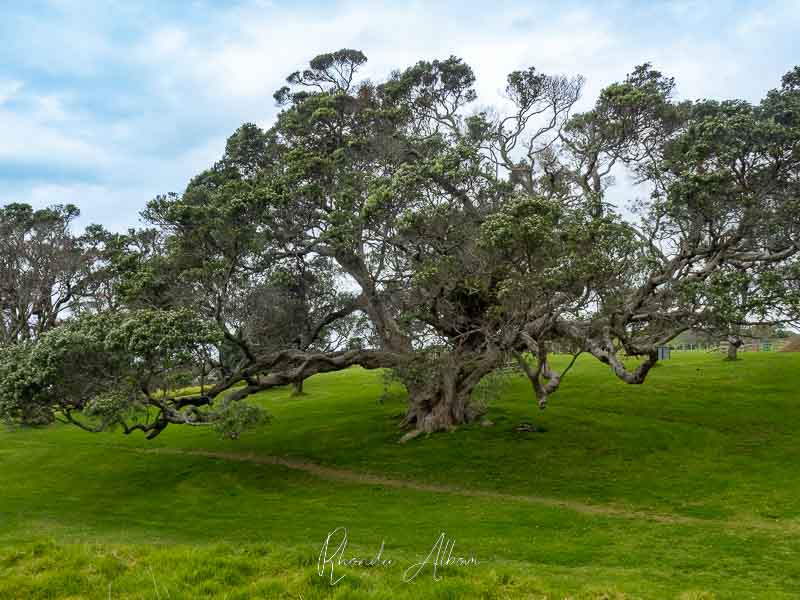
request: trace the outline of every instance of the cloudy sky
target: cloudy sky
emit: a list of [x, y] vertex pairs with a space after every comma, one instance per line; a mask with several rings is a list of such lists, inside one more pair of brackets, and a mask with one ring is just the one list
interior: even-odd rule
[[345, 47], [360, 49], [370, 58], [364, 75], [379, 81], [392, 69], [453, 54], [464, 58], [476, 71], [480, 104], [493, 104], [509, 70], [535, 65], [540, 71], [583, 75], [588, 79], [582, 106], [588, 105], [602, 86], [624, 77], [634, 65], [648, 61], [677, 79], [680, 97], [742, 97], [755, 102], [800, 60], [800, 0], [765, 2], [535, 2], [321, 2], [142, 0], [128, 2], [105, 0], [0, 0], [0, 204], [25, 201], [35, 206], [71, 202], [82, 208], [82, 223], [99, 222], [115, 230], [137, 225], [139, 211], [154, 194], [182, 190], [188, 179], [220, 157], [227, 136], [244, 121], [268, 126], [276, 112], [272, 95], [288, 74], [319, 53]]

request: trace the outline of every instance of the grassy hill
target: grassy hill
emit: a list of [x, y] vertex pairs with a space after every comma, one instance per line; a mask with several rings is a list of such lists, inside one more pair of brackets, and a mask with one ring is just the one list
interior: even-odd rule
[[[400, 388], [392, 388], [384, 400], [381, 373], [353, 369], [308, 380], [304, 397], [280, 389], [256, 397], [274, 416], [272, 423], [235, 441], [223, 441], [208, 429], [170, 427], [155, 441], [114, 433], [92, 435], [66, 427], [0, 433], [0, 598], [487, 598], [800, 598], [800, 441], [800, 353], [747, 354], [734, 364], [705, 353], [676, 353], [653, 371], [645, 386], [625, 386], [593, 359], [581, 359], [544, 412], [539, 412], [523, 379], [505, 380], [487, 408], [494, 427], [472, 426], [399, 445], [398, 416], [405, 406]], [[383, 558], [394, 561], [391, 566], [336, 568], [337, 586], [318, 574], [318, 556], [327, 533], [339, 527], [348, 528], [346, 556], [373, 557], [384, 541]], [[428, 564], [413, 581], [403, 582], [404, 570], [425, 558], [442, 532], [455, 541], [452, 556], [475, 556], [479, 565], [440, 567], [435, 580]], [[521, 434], [513, 428], [523, 420], [535, 424], [538, 431]]]

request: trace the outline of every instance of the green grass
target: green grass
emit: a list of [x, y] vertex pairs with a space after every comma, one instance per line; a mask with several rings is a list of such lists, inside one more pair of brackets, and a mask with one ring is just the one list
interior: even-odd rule
[[[800, 445], [793, 435], [800, 430], [800, 354], [748, 354], [733, 364], [704, 353], [677, 353], [653, 371], [644, 386], [625, 386], [594, 360], [581, 358], [545, 411], [539, 412], [525, 381], [513, 379], [487, 408], [494, 427], [471, 426], [398, 445], [397, 415], [405, 408], [401, 390], [394, 387], [383, 404], [381, 374], [355, 369], [314, 378], [305, 383], [306, 396], [292, 397], [289, 390], [275, 390], [255, 398], [274, 415], [272, 423], [233, 442], [219, 439], [208, 429], [170, 427], [153, 442], [116, 433], [92, 435], [66, 427], [0, 433], [0, 598], [795, 598], [800, 597], [800, 484], [797, 468]], [[340, 469], [472, 491], [472, 495], [334, 479], [276, 465], [172, 453], [142, 453], [154, 448], [290, 457]], [[384, 556], [396, 562], [390, 568], [342, 569], [348, 575], [336, 587], [317, 575], [317, 557], [327, 532], [341, 525], [349, 529], [348, 555], [371, 556], [385, 539]], [[410, 584], [402, 581], [403, 570], [426, 555], [441, 531], [457, 541], [454, 554], [476, 556], [478, 567], [448, 567], [435, 582], [428, 569]], [[534, 422], [541, 431], [517, 434], [513, 427], [522, 421]]]

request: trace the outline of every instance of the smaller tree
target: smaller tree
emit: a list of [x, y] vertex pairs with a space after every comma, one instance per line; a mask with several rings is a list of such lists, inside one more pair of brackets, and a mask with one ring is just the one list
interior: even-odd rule
[[94, 433], [118, 426], [126, 433], [141, 431], [151, 438], [157, 435], [170, 423], [190, 425], [216, 425], [226, 436], [237, 437], [242, 428], [260, 419], [260, 411], [252, 406], [224, 401], [212, 410], [202, 411], [202, 407], [227, 390], [229, 386], [219, 385], [205, 393], [186, 397], [171, 395], [170, 391], [212, 353], [221, 336], [215, 328], [188, 311], [139, 310], [132, 312], [110, 312], [79, 317], [43, 335], [35, 342], [27, 341], [0, 351], [0, 418], [10, 424], [39, 425], [62, 421]]
[[759, 329], [770, 329], [781, 325], [795, 323], [800, 311], [800, 292], [796, 283], [799, 279], [796, 265], [761, 266], [747, 270], [731, 267], [723, 268], [708, 279], [700, 292], [705, 309], [701, 327], [713, 335], [727, 340], [727, 360], [736, 360], [739, 350], [744, 343], [743, 337]]
[[80, 214], [74, 205], [59, 205], [37, 210], [26, 204], [10, 204], [0, 208], [0, 345], [8, 345], [36, 338], [56, 326], [65, 315], [78, 310], [81, 302], [92, 289], [94, 268], [97, 256], [92, 236], [76, 236], [71, 231], [72, 223]]

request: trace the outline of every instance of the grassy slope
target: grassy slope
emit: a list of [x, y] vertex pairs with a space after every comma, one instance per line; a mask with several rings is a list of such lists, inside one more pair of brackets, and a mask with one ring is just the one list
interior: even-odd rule
[[[615, 380], [599, 362], [581, 359], [545, 412], [537, 411], [524, 381], [512, 381], [488, 410], [495, 428], [470, 427], [398, 446], [397, 415], [404, 405], [398, 389], [382, 405], [380, 375], [355, 369], [309, 380], [306, 397], [292, 398], [282, 389], [258, 397], [276, 418], [271, 425], [236, 442], [218, 440], [211, 431], [172, 427], [152, 442], [119, 434], [92, 435], [64, 427], [0, 434], [0, 597], [194, 598], [327, 597], [601, 597], [605, 593], [647, 598], [704, 597], [703, 590], [722, 598], [794, 598], [800, 589], [800, 482], [795, 465], [800, 446], [792, 436], [800, 427], [800, 354], [748, 354], [738, 363], [721, 362], [718, 355], [679, 354], [654, 370], [644, 387], [627, 386]], [[326, 480], [279, 466], [166, 454], [143, 454], [132, 450], [157, 447], [214, 449], [235, 452], [301, 457], [322, 464], [432, 483], [581, 502], [598, 508], [597, 515], [547, 507], [518, 500], [445, 494]], [[385, 538], [387, 555], [405, 566], [369, 572], [355, 570], [334, 589], [315, 575], [316, 555], [327, 532], [340, 524], [350, 529], [349, 554], [371, 555]], [[427, 552], [441, 530], [457, 539], [456, 552], [478, 556], [480, 567], [447, 570], [442, 581], [434, 582], [428, 572], [409, 585], [401, 582], [403, 568]], [[674, 522], [601, 514], [606, 507], [674, 516]], [[534, 421], [544, 432], [520, 435], [512, 428], [521, 421]]]

